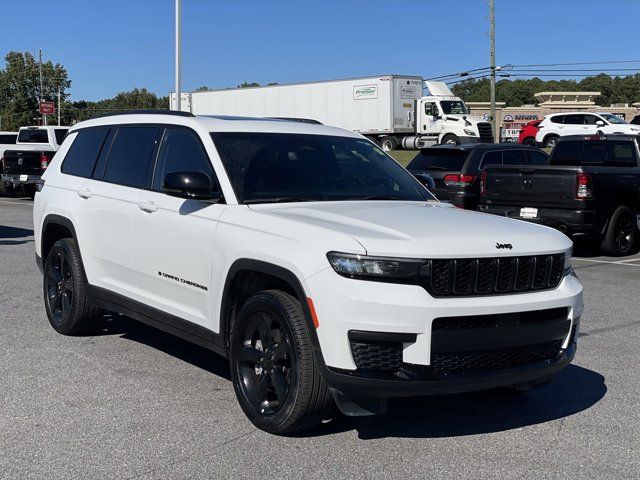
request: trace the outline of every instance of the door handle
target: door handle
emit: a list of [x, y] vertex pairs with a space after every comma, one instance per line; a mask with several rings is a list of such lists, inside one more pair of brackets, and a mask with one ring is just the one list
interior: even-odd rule
[[143, 211], [150, 213], [156, 212], [158, 210], [158, 206], [153, 202], [140, 202], [139, 204], [138, 202], [138, 207]]
[[77, 192], [78, 196], [84, 199], [88, 199], [89, 198], [93, 195], [91, 191], [92, 190], [86, 189], [82, 190], [78, 190]]

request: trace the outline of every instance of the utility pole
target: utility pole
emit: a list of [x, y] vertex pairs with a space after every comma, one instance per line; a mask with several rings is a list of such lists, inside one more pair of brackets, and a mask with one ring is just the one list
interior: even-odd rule
[[495, 11], [494, 6], [495, 0], [489, 0], [490, 16], [490, 94], [492, 127], [494, 135], [494, 141], [499, 141], [498, 123], [496, 113], [496, 73], [495, 50]]
[[[43, 96], [43, 83], [42, 62], [42, 51], [43, 50], [39, 49], [39, 70], [40, 92], [40, 102], [44, 101]], [[47, 125], [47, 114], [43, 115], [43, 125]]]
[[175, 0], [175, 97], [174, 110], [181, 111], [181, 0]]
[[62, 125], [61, 124], [61, 89], [59, 85], [58, 87], [57, 93], [58, 107], [58, 126]]

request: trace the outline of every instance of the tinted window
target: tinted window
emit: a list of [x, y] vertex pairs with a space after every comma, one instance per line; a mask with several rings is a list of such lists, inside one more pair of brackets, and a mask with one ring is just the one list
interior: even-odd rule
[[585, 116], [583, 115], [577, 114], [574, 114], [570, 115], [566, 115], [564, 118], [564, 124], [577, 125], [583, 125], [585, 122]]
[[560, 124], [564, 123], [564, 118], [566, 117], [562, 115], [558, 115], [560, 116], [551, 117], [550, 121], [553, 123]]
[[61, 169], [62, 173], [90, 178], [96, 162], [109, 130], [108, 126], [103, 128], [94, 128], [86, 130], [82, 130], [78, 132], [62, 164]]
[[58, 145], [61, 145], [68, 132], [68, 129], [54, 129], [55, 138]]
[[547, 165], [549, 161], [549, 158], [547, 154], [541, 151], [533, 150], [527, 150], [528, 162], [531, 165]]
[[559, 141], [552, 153], [550, 160], [550, 164], [555, 165], [579, 165], [582, 157], [582, 149], [583, 143], [580, 139], [576, 141]]
[[19, 132], [18, 139], [19, 142], [30, 143], [48, 143], [48, 135], [47, 130], [43, 129], [24, 129]]
[[598, 121], [602, 121], [602, 119], [596, 116], [592, 115], [585, 115], [585, 124], [590, 125], [595, 125]]
[[211, 135], [239, 202], [253, 203], [308, 201], [355, 200], [403, 200], [422, 201], [434, 199], [414, 177], [370, 141], [357, 138], [319, 135], [273, 133], [245, 133], [219, 132]]
[[610, 149], [607, 156], [606, 163], [610, 165], [629, 166], [633, 166], [637, 165], [637, 162], [635, 146], [633, 142], [610, 142]]
[[140, 188], [146, 186], [158, 131], [157, 127], [119, 127], [112, 144], [104, 175], [104, 181], [116, 183], [127, 186]]
[[469, 152], [465, 150], [454, 149], [434, 148], [432, 149], [428, 148], [420, 150], [407, 167], [408, 170], [422, 170], [461, 171], [468, 156]]
[[199, 171], [205, 173], [210, 179], [213, 186], [217, 183], [208, 157], [199, 139], [195, 133], [184, 129], [179, 129], [167, 128], [161, 142], [153, 185], [154, 190], [161, 191], [165, 174], [180, 171]]
[[507, 149], [503, 151], [503, 165], [527, 165], [527, 159], [524, 150], [515, 150]]
[[480, 163], [480, 169], [481, 169], [489, 165], [502, 165], [502, 151], [491, 151], [485, 153]]
[[635, 166], [637, 162], [634, 142], [612, 141], [585, 141], [584, 146], [582, 164], [618, 166]]
[[0, 144], [15, 144], [17, 139], [17, 134], [0, 134]]

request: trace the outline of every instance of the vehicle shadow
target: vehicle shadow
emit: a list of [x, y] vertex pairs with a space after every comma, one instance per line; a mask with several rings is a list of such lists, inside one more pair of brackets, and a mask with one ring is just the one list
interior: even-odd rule
[[[409, 438], [434, 438], [463, 436], [504, 431], [542, 423], [570, 416], [590, 408], [603, 398], [607, 391], [604, 377], [598, 373], [576, 365], [570, 365], [556, 375], [552, 383], [525, 393], [517, 393], [507, 389], [497, 389], [486, 391], [442, 396], [390, 399], [387, 414], [369, 417], [346, 417], [335, 411], [330, 419], [312, 430], [300, 433], [296, 437], [317, 437], [355, 430], [359, 438], [365, 440], [390, 437]], [[228, 361], [213, 352], [119, 314], [106, 314], [101, 335], [119, 335], [124, 339], [149, 346], [225, 379], [230, 380]]]
[[0, 225], [0, 240], [15, 239], [19, 239], [32, 236], [33, 234], [33, 230], [18, 227], [14, 227], [5, 225]]

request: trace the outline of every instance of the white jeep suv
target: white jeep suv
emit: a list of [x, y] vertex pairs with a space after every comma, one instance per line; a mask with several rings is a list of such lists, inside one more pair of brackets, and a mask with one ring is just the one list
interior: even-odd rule
[[44, 302], [51, 326], [63, 335], [91, 331], [101, 320], [101, 310], [116, 311], [201, 345], [229, 359], [234, 388], [243, 411], [257, 427], [280, 435], [309, 428], [323, 419], [334, 402], [347, 416], [384, 413], [388, 397], [459, 392], [503, 386], [527, 387], [546, 381], [573, 359], [582, 307], [582, 286], [570, 267], [571, 241], [551, 228], [460, 209], [439, 202], [401, 166], [363, 136], [333, 127], [278, 120], [200, 117], [177, 113], [113, 115], [76, 124], [44, 174], [34, 204], [36, 258], [44, 273]]
[[538, 131], [535, 138], [537, 145], [547, 148], [554, 148], [560, 137], [571, 135], [584, 135], [591, 136], [599, 134], [611, 135], [612, 134], [627, 134], [636, 135], [640, 134], [640, 126], [632, 125], [629, 124], [619, 117], [610, 113], [578, 112], [572, 112], [568, 113], [559, 113], [546, 116], [538, 126]]

